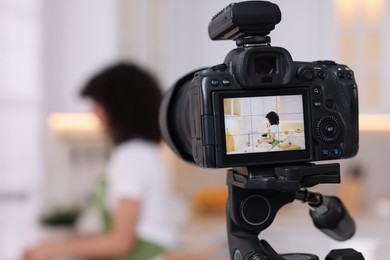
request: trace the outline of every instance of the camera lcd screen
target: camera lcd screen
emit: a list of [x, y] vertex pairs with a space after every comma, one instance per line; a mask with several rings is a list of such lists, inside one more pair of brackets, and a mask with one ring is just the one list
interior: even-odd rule
[[285, 153], [305, 150], [308, 145], [305, 140], [307, 140], [305, 131], [303, 94], [294, 94], [292, 95], [262, 96], [248, 97], [233, 97], [223, 98], [226, 153], [228, 155], [234, 155], [256, 153], [273, 153], [278, 152]]

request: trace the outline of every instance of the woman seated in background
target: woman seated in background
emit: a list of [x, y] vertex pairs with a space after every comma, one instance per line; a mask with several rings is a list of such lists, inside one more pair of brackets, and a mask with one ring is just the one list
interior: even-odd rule
[[161, 139], [161, 135], [158, 124], [158, 113], [162, 96], [161, 91], [155, 80], [146, 72], [131, 64], [118, 64], [103, 71], [91, 79], [82, 91], [82, 96], [92, 99], [94, 112], [100, 120], [105, 131], [114, 146], [110, 161], [108, 165], [106, 178], [107, 182], [106, 199], [107, 204], [106, 233], [91, 235], [78, 235], [40, 244], [26, 251], [24, 255], [24, 260], [46, 260], [66, 256], [90, 259], [115, 259], [138, 260], [150, 259], [159, 255], [175, 242], [175, 234], [169, 210], [169, 185], [168, 174], [160, 153], [159, 143]]
[[268, 143], [272, 145], [272, 148], [279, 144], [279, 126], [278, 128], [279, 122], [279, 116], [276, 112], [272, 111], [265, 116], [268, 122], [268, 133], [267, 133], [265, 138], [259, 139], [258, 142], [259, 144], [264, 143]]

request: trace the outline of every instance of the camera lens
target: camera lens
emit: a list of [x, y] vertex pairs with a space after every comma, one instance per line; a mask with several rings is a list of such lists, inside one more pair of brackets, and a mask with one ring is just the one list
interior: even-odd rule
[[173, 151], [183, 159], [189, 162], [194, 162], [192, 152], [191, 126], [190, 119], [189, 96], [189, 89], [193, 76], [196, 71], [194, 71], [186, 75], [177, 81], [173, 87], [165, 94], [160, 109], [159, 121], [160, 123], [160, 128], [164, 139]]

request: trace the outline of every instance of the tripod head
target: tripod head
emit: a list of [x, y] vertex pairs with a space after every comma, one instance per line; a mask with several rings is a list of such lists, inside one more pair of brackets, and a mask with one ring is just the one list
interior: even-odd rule
[[[317, 256], [309, 254], [296, 254], [278, 255], [274, 249], [264, 240], [258, 240], [259, 233], [271, 225], [277, 213], [281, 207], [296, 200], [309, 203], [312, 208], [310, 212], [314, 225], [327, 235], [339, 241], [346, 240], [353, 236], [355, 229], [355, 224], [340, 200], [335, 197], [326, 197], [318, 193], [308, 192], [306, 188], [325, 183], [340, 183], [340, 164], [334, 164], [304, 164], [288, 166], [284, 165], [276, 166], [235, 168], [228, 170], [227, 181], [229, 192], [227, 207], [227, 221], [229, 246], [232, 259], [273, 259], [277, 260], [288, 259], [297, 260], [301, 259], [318, 260]], [[338, 259], [350, 259], [342, 257], [351, 253], [350, 249], [343, 251], [338, 251], [332, 255], [328, 255], [327, 260]], [[364, 259], [360, 253], [354, 251], [352, 260]], [[334, 256], [342, 258], [332, 258]]]

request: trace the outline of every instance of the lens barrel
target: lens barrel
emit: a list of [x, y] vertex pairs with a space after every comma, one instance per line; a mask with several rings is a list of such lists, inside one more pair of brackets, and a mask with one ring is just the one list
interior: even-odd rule
[[190, 113], [189, 101], [190, 85], [194, 75], [198, 70], [196, 70], [187, 74], [178, 80], [169, 90], [164, 96], [160, 109], [159, 122], [163, 138], [173, 151], [180, 157], [187, 162], [194, 163], [192, 152], [192, 145]]

